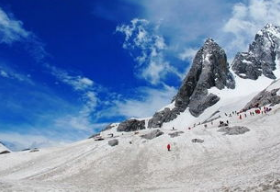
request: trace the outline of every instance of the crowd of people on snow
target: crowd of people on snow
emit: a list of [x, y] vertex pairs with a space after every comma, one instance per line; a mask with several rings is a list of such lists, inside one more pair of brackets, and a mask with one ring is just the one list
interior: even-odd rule
[[[241, 120], [248, 117], [249, 116], [247, 115], [254, 116], [260, 114], [265, 114], [273, 109], [270, 107], [259, 107], [259, 105], [255, 105], [256, 108], [250, 108], [247, 110], [235, 111], [233, 111], [229, 113], [224, 113], [225, 117], [231, 118], [235, 116], [236, 118], [237, 116], [239, 120]], [[229, 125], [229, 120], [225, 120], [227, 121], [219, 121], [218, 126], [218, 127], [227, 126]], [[188, 130], [190, 130], [202, 124], [199, 121], [198, 123], [194, 123], [192, 127], [188, 127]], [[213, 125], [213, 121], [209, 121], [211, 122], [203, 123], [202, 123], [205, 129], [206, 128], [208, 127], [208, 124]], [[247, 113], [248, 110], [250, 110], [248, 114]]]

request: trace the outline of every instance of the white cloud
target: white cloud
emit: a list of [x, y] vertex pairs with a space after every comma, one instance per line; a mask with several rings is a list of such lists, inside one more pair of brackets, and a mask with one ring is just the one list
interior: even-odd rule
[[92, 125], [91, 114], [95, 111], [97, 106], [100, 104], [97, 95], [100, 88], [90, 79], [86, 77], [71, 75], [66, 71], [50, 65], [49, 64], [45, 64], [45, 65], [58, 80], [70, 86], [76, 91], [81, 94], [83, 105], [80, 110], [78, 114], [72, 114], [68, 116], [63, 117], [56, 120], [56, 125], [60, 127], [70, 127], [76, 129], [83, 130], [87, 130], [87, 131], [91, 130]]
[[13, 150], [20, 150], [28, 148], [32, 148], [36, 147], [39, 148], [44, 147], [57, 146], [62, 145], [68, 143], [66, 140], [64, 142], [57, 140], [52, 140], [44, 136], [40, 135], [27, 134], [9, 133], [0, 133], [0, 141], [5, 143]]
[[40, 62], [44, 62], [44, 59], [49, 55], [44, 48], [45, 46], [41, 41], [33, 32], [26, 30], [23, 26], [23, 22], [19, 20], [15, 19], [12, 13], [6, 12], [0, 7], [0, 43], [4, 43], [10, 45], [16, 42], [20, 42], [23, 43], [23, 48], [32, 56], [35, 61]]
[[107, 114], [103, 114], [103, 116], [113, 116], [120, 115], [125, 117], [128, 118], [134, 117], [135, 118], [141, 118], [149, 116], [151, 116], [158, 110], [164, 106], [170, 104], [171, 100], [172, 97], [175, 96], [177, 90], [173, 87], [165, 86], [164, 88], [160, 89], [155, 89], [147, 87], [144, 87], [138, 88], [136, 92], [137, 92], [138, 98], [132, 99], [126, 99], [122, 100], [120, 99], [112, 101], [113, 103], [113, 107], [108, 109], [108, 111], [103, 111]]
[[75, 129], [85, 131], [91, 131], [91, 124], [88, 118], [82, 115], [76, 114], [76, 116], [73, 114], [69, 115], [66, 116], [62, 117], [61, 117], [55, 120], [55, 126], [64, 129]]
[[60, 69], [57, 68], [48, 64], [45, 64], [46, 67], [50, 70], [52, 75], [56, 77], [57, 79], [66, 84], [71, 86], [74, 90], [79, 91], [86, 91], [93, 88], [94, 82], [90, 79], [86, 77], [79, 76], [73, 76], [69, 75], [67, 71]]
[[194, 58], [198, 50], [198, 48], [185, 48], [187, 49], [183, 49], [185, 50], [179, 54], [179, 58], [184, 61], [188, 61], [192, 62], [192, 61]]
[[137, 63], [136, 67], [137, 72], [136, 73], [139, 78], [142, 78], [154, 85], [159, 84], [165, 79], [166, 75], [171, 73], [180, 76], [181, 74], [174, 68], [170, 64], [165, 58], [164, 53], [168, 48], [163, 37], [159, 35], [157, 30], [159, 26], [155, 25], [151, 25], [147, 20], [143, 19], [133, 19], [130, 24], [118, 26], [116, 29], [117, 32], [122, 32], [125, 36], [125, 40], [123, 44], [123, 48], [129, 50]]
[[[141, 18], [145, 18], [149, 25], [156, 25], [160, 24], [157, 31], [157, 35], [168, 39], [168, 54], [178, 55], [179, 58], [189, 61], [189, 55], [185, 55], [186, 51], [202, 46], [204, 39], [211, 37], [226, 50], [229, 60], [232, 60], [236, 53], [240, 51], [246, 51], [249, 44], [253, 41], [254, 35], [268, 23], [280, 25], [280, 0], [242, 0], [236, 1], [210, 0], [171, 0], [152, 0], [154, 1], [146, 0], [139, 1], [127, 0], [121, 0], [138, 6], [143, 9]], [[176, 64], [170, 63], [171, 66], [177, 68]]]
[[23, 28], [23, 24], [21, 21], [13, 19], [12, 17], [5, 12], [4, 12], [2, 8], [0, 8], [0, 35], [1, 37], [0, 42], [10, 44], [16, 41], [20, 41], [29, 38], [30, 34], [31, 33], [27, 31]]
[[139, 1], [129, 0], [124, 1], [134, 4], [140, 5], [143, 10], [142, 17], [153, 23], [159, 23], [161, 24], [159, 29], [162, 35], [169, 38], [170, 44], [170, 48], [176, 51], [183, 49], [187, 47], [191, 47], [190, 43], [196, 42], [206, 38], [216, 33], [218, 28], [219, 30], [223, 24], [224, 19], [226, 19], [230, 10], [230, 6], [235, 2], [220, 0], [199, 0], [201, 1], [193, 0], [152, 0], [154, 1], [146, 0]]
[[13, 69], [12, 69], [6, 65], [2, 63], [0, 65], [0, 76], [4, 78], [11, 79], [23, 82], [30, 84], [33, 84], [32, 80], [31, 80], [29, 75], [26, 75], [16, 71]]

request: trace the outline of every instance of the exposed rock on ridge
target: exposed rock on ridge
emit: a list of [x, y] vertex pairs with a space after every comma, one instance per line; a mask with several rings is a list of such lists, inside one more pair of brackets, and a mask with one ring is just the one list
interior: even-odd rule
[[232, 66], [233, 71], [239, 76], [246, 79], [251, 79], [256, 80], [259, 76], [263, 75], [271, 79], [276, 79], [276, 75], [272, 72], [276, 69], [276, 63], [275, 63], [277, 55], [279, 55], [280, 35], [280, 28], [272, 25], [273, 24], [268, 24], [260, 31], [256, 34], [254, 42], [249, 46], [248, 52], [241, 52], [236, 55], [234, 60]]
[[276, 80], [278, 81], [275, 81], [266, 89], [261, 92], [252, 99], [243, 109], [243, 110], [247, 111], [246, 110], [256, 107], [262, 107], [268, 105], [274, 106], [275, 105], [280, 103], [280, 80]]
[[119, 124], [117, 128], [117, 131], [126, 131], [124, 132], [134, 131], [138, 130], [145, 129], [145, 122], [144, 120], [130, 119], [131, 120], [127, 120]]
[[148, 121], [148, 127], [161, 127], [164, 122], [168, 122], [176, 118], [180, 112], [184, 112], [188, 106], [190, 113], [194, 116], [199, 116], [207, 108], [213, 105], [219, 101], [219, 97], [213, 94], [207, 92], [212, 87], [217, 87], [218, 89], [222, 89], [226, 87], [230, 88], [234, 88], [235, 84], [234, 79], [231, 73], [230, 73], [226, 55], [223, 49], [215, 42], [211, 39], [207, 39], [205, 43], [201, 49], [197, 53], [195, 57], [191, 68], [187, 76], [184, 80], [177, 94], [174, 98], [175, 106], [173, 109], [166, 108], [162, 111], [155, 113], [153, 117]]

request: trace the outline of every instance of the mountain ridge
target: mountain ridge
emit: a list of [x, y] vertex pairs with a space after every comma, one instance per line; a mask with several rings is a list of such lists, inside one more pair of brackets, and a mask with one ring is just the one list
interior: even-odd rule
[[[225, 89], [235, 89], [236, 84], [235, 82], [237, 78], [252, 80], [258, 80], [262, 75], [267, 78], [273, 80], [280, 76], [276, 69], [277, 69], [278, 56], [280, 55], [280, 28], [271, 24], [268, 24], [257, 33], [252, 44], [250, 44], [248, 52], [241, 52], [237, 53], [231, 65], [228, 64], [225, 51], [212, 39], [208, 38], [203, 45], [197, 52], [190, 67], [189, 71], [182, 83], [177, 93], [174, 97], [170, 105], [155, 113], [148, 121], [146, 128], [158, 128], [162, 127], [164, 123], [170, 122], [176, 119], [182, 113], [187, 110], [189, 111], [192, 116], [197, 117], [203, 113], [208, 108], [214, 105], [220, 101], [220, 97], [216, 94], [209, 92], [211, 88], [215, 87], [220, 90]], [[129, 128], [132, 124], [126, 123], [132, 120], [128, 120], [122, 123], [122, 130], [132, 130]], [[135, 119], [133, 120], [142, 125], [139, 129], [144, 129], [142, 121]], [[265, 83], [263, 89], [269, 84]], [[135, 126], [133, 130], [137, 129]]]

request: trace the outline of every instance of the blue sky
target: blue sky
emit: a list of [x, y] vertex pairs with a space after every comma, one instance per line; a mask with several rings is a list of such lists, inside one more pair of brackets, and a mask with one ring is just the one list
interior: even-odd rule
[[222, 0], [200, 0], [144, 0], [140, 1], [130, 0], [74, 0], [68, 1], [52, 0], [28, 0], [24, 1], [12, 0], [1, 0], [0, 5], [0, 91], [0, 140], [7, 144], [14, 149], [20, 149], [32, 146], [42, 147], [66, 143], [84, 139], [111, 123], [134, 117], [147, 117], [171, 101], [187, 72], [191, 61], [195, 53], [208, 36], [213, 38], [226, 50], [230, 62], [237, 51], [245, 51], [252, 40], [255, 33], [267, 23], [280, 24], [277, 19], [280, 15], [280, 0], [247, 0], [226, 2]]

